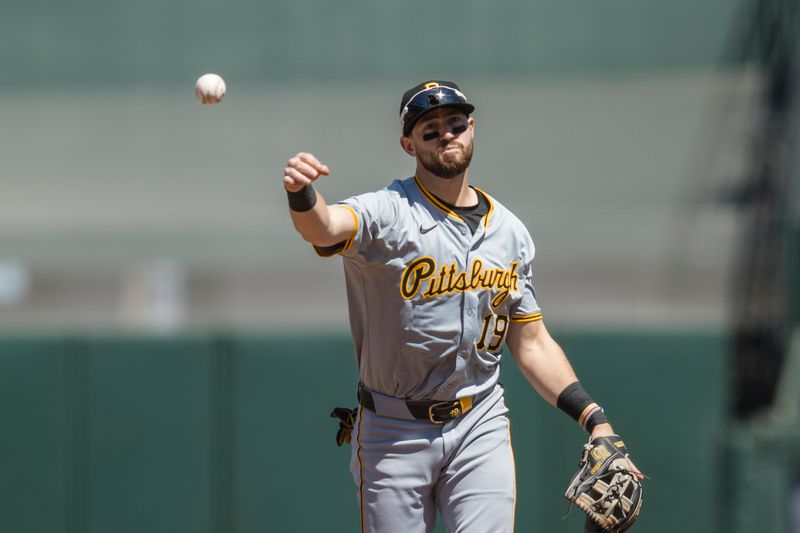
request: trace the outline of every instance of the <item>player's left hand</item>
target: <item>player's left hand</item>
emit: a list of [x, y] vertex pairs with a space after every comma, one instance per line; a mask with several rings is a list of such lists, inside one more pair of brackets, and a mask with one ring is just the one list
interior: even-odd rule
[[605, 435], [611, 426], [607, 424], [600, 424], [607, 427], [593, 430], [590, 442], [584, 445], [583, 452], [578, 470], [573, 474], [565, 493], [566, 498], [587, 514], [585, 532], [595, 533], [600, 532], [622, 533], [632, 526], [639, 514], [642, 502], [642, 486], [640, 480], [644, 477], [630, 460], [627, 450], [621, 438], [617, 434]]
[[[599, 437], [608, 437], [616, 435], [611, 425], [607, 423], [599, 424], [593, 429], [590, 438], [590, 442]], [[629, 470], [636, 476], [639, 481], [646, 477], [636, 466], [628, 454], [624, 457], [627, 459]]]

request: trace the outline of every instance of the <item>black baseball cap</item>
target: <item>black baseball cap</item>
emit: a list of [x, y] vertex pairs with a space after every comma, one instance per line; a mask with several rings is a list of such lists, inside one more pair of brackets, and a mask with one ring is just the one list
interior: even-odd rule
[[467, 98], [456, 83], [449, 81], [431, 80], [420, 84], [406, 91], [402, 97], [400, 109], [400, 118], [403, 136], [409, 136], [413, 127], [422, 116], [431, 110], [442, 107], [453, 107], [461, 110], [468, 115], [474, 111], [475, 107], [467, 102]]

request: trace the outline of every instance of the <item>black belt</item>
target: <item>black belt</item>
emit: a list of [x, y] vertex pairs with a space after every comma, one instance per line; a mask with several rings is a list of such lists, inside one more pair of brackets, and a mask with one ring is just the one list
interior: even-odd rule
[[[434, 400], [424, 401], [407, 400], [397, 399], [404, 402], [410, 413], [415, 419], [428, 421], [438, 425], [459, 417], [467, 413], [482, 399], [489, 393], [482, 394], [448, 401], [438, 401]], [[359, 382], [358, 391], [358, 400], [360, 405], [376, 413], [372, 392]]]

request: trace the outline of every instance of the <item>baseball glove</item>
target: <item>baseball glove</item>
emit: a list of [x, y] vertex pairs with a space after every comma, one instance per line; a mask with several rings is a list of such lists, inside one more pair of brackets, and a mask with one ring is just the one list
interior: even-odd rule
[[571, 479], [564, 496], [587, 514], [585, 532], [600, 532], [621, 533], [629, 529], [639, 515], [642, 502], [642, 486], [639, 480], [631, 471], [626, 458], [628, 454], [623, 441], [618, 435], [606, 437], [598, 437], [585, 444], [579, 467]]

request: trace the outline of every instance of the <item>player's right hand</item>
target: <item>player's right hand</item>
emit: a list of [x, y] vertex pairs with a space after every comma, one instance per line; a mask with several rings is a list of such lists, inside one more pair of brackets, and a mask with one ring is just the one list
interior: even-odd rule
[[297, 192], [305, 186], [311, 183], [323, 175], [329, 175], [330, 172], [327, 166], [321, 163], [313, 154], [300, 152], [288, 160], [286, 168], [284, 170], [283, 183], [286, 190], [290, 192]]

